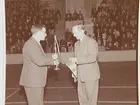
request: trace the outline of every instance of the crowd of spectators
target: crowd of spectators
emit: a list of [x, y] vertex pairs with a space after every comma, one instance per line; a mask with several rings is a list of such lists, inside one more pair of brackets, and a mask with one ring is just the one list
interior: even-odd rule
[[[60, 39], [57, 40], [57, 41], [59, 45], [59, 48], [60, 52], [72, 52], [74, 47], [74, 45], [77, 40], [73, 35], [71, 31], [68, 29], [67, 28], [65, 32], [65, 36], [64, 36]], [[49, 37], [48, 35], [46, 39], [47, 41], [46, 42], [42, 41], [41, 43], [43, 48], [45, 52], [52, 53], [56, 52], [55, 51], [55, 44], [54, 35], [56, 35], [54, 30], [50, 30], [52, 31], [50, 32]]]
[[130, 1], [132, 0], [103, 0], [99, 7], [98, 8], [93, 8], [92, 11], [91, 15], [93, 20], [94, 25], [94, 29], [95, 38], [100, 46], [104, 46], [106, 50], [125, 50], [136, 49], [137, 47], [138, 28], [138, 0]]
[[[98, 8], [92, 8], [92, 10], [91, 15], [94, 26], [93, 28], [95, 37], [94, 37], [97, 41], [99, 45], [100, 46], [104, 46], [106, 50], [126, 50], [135, 49], [137, 48], [138, 26], [138, 0], [102, 0], [102, 2]], [[54, 43], [55, 27], [58, 22], [61, 18], [61, 14], [59, 10], [60, 9], [57, 9], [47, 8], [41, 5], [41, 1], [27, 0], [6, 0], [6, 48], [7, 54], [16, 53], [20, 53], [22, 52], [22, 48], [25, 42], [31, 35], [30, 29], [33, 24], [44, 24], [46, 27], [48, 31], [47, 42], [48, 49], [46, 49], [50, 52], [54, 52]], [[66, 52], [73, 51], [73, 47], [75, 42], [76, 42], [76, 39], [68, 29], [66, 29], [65, 36], [60, 40], [58, 40], [60, 47], [60, 51], [62, 52]], [[79, 13], [75, 10], [72, 14], [70, 10], [66, 13], [65, 20], [67, 21], [84, 20], [83, 14], [82, 14], [80, 10]]]
[[77, 40], [73, 35], [73, 33], [68, 29], [66, 29], [64, 39], [63, 37], [60, 41], [60, 48], [61, 52], [72, 52], [74, 49], [73, 50], [74, 46], [74, 45]]
[[48, 31], [49, 30], [55, 30], [55, 27], [58, 22], [61, 18], [61, 14], [59, 10], [57, 9], [53, 9], [44, 7], [41, 5], [41, 1], [27, 0], [6, 0], [5, 7], [6, 5], [6, 48], [7, 54], [12, 53], [20, 53], [22, 52], [22, 48], [25, 42], [31, 35], [30, 30], [32, 25], [35, 24], [44, 24]]
[[65, 20], [68, 21], [73, 21], [80, 20], [84, 20], [84, 17], [81, 11], [79, 11], [79, 14], [76, 9], [72, 14], [70, 10], [68, 10], [67, 14], [66, 12]]

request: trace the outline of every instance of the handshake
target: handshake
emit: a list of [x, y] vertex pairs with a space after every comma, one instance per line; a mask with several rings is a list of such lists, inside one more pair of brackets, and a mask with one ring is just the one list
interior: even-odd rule
[[69, 62], [70, 61], [73, 63], [77, 63], [77, 58], [76, 57], [73, 57], [69, 58]]
[[[54, 64], [54, 65], [58, 66], [60, 64], [60, 60], [59, 59], [58, 54], [53, 54], [52, 56]], [[73, 57], [72, 57], [68, 59], [69, 61], [76, 64], [77, 62], [77, 58]]]

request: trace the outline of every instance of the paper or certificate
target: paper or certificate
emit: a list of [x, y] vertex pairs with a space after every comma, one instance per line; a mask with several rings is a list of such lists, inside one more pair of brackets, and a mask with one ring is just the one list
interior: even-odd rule
[[74, 71], [72, 74], [72, 78], [74, 78], [74, 82], [78, 81], [77, 80], [77, 71]]
[[53, 59], [58, 59], [58, 54], [54, 54], [52, 55]]
[[74, 63], [70, 61], [68, 61], [66, 65], [68, 66], [68, 67], [72, 72], [72, 78], [74, 78], [74, 82], [78, 81], [77, 80], [77, 65]]
[[[72, 63], [68, 65], [69, 68], [74, 72], [76, 68], [77, 68], [77, 65], [74, 63]], [[73, 70], [74, 70], [74, 71], [73, 71]]]

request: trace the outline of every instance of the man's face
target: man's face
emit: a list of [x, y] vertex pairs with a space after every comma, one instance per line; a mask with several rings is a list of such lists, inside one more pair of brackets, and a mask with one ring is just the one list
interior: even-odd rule
[[47, 37], [46, 30], [45, 28], [41, 28], [43, 29], [39, 31], [40, 40], [45, 40], [46, 35]]
[[75, 28], [72, 29], [73, 35], [74, 36], [78, 39], [77, 40], [81, 39], [83, 34], [82, 31], [83, 30], [79, 30]]

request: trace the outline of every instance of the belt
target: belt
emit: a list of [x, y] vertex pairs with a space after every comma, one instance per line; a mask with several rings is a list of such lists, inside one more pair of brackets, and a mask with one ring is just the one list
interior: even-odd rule
[[98, 62], [96, 61], [94, 62], [89, 62], [87, 63], [77, 64], [77, 66], [81, 65], [92, 64]]

